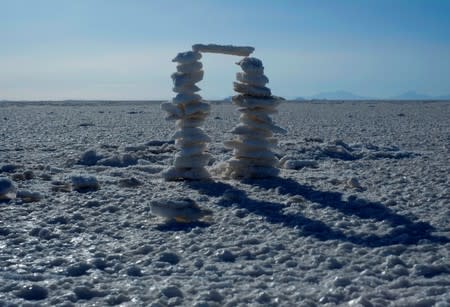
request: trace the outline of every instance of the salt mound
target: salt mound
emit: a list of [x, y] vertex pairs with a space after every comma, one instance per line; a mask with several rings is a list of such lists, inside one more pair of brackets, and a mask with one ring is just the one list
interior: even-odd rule
[[8, 201], [16, 198], [16, 188], [13, 182], [9, 179], [4, 177], [0, 177], [0, 201]]
[[196, 221], [205, 217], [212, 215], [212, 211], [207, 209], [203, 209], [193, 200], [189, 198], [180, 198], [176, 199], [163, 199], [153, 200], [150, 205], [151, 207], [151, 212], [155, 215], [162, 217], [168, 220], [174, 220], [178, 222], [191, 222]]

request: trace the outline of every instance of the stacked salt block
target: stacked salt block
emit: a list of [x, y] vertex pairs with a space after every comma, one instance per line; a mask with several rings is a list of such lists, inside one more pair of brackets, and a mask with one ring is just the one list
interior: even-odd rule
[[177, 129], [178, 129], [173, 136], [176, 146], [180, 151], [176, 154], [173, 166], [163, 173], [164, 180], [199, 180], [209, 178], [209, 173], [205, 168], [211, 157], [209, 154], [205, 153], [206, 147], [206, 143], [211, 140], [201, 128], [210, 110], [210, 105], [202, 100], [202, 97], [195, 93], [201, 90], [195, 84], [203, 79], [203, 73], [200, 53], [195, 51], [179, 53], [172, 61], [178, 63], [176, 72], [171, 76], [174, 84], [174, 90], [177, 94], [171, 102], [161, 104], [163, 109], [169, 114], [166, 120], [175, 120]]
[[242, 68], [243, 72], [237, 72], [237, 78], [238, 82], [234, 82], [234, 90], [240, 94], [235, 96], [232, 100], [234, 104], [238, 106], [241, 113], [240, 118], [240, 124], [230, 131], [238, 137], [233, 140], [225, 142], [225, 146], [234, 149], [234, 157], [228, 161], [223, 176], [231, 178], [260, 178], [277, 176], [279, 172], [278, 165], [278, 160], [273, 150], [277, 144], [277, 139], [273, 137], [273, 133], [286, 133], [286, 131], [273, 123], [270, 115], [277, 112], [276, 108], [280, 102], [280, 98], [272, 96], [270, 89], [265, 86], [269, 81], [264, 74], [264, 68], [262, 63], [259, 59], [251, 57], [247, 57], [236, 63]]
[[221, 45], [213, 44], [196, 44], [192, 46], [193, 51], [207, 53], [214, 53], [232, 55], [248, 57], [254, 50], [254, 47], [246, 46]]

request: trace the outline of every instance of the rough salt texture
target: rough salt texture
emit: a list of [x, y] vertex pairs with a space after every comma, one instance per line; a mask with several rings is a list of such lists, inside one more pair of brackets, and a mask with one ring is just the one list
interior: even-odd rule
[[174, 91], [178, 94], [173, 98], [171, 102], [163, 103], [160, 107], [168, 113], [167, 120], [176, 120], [177, 132], [172, 136], [179, 151], [174, 159], [173, 166], [167, 169], [163, 174], [164, 180], [199, 180], [209, 178], [209, 174], [205, 167], [211, 159], [210, 155], [206, 153], [206, 142], [211, 141], [204, 131], [200, 128], [203, 124], [210, 111], [210, 105], [202, 101], [201, 95], [194, 93], [200, 90], [194, 85], [203, 79], [202, 63], [197, 60], [201, 59], [201, 54], [195, 50], [178, 54], [172, 61], [178, 63], [176, 72], [171, 76], [174, 84]]
[[[40, 193], [44, 198], [28, 204], [19, 198], [0, 204], [0, 306], [152, 306], [202, 306], [247, 306], [251, 305], [274, 306], [322, 305], [335, 306], [446, 306], [450, 304], [449, 238], [450, 164], [449, 132], [450, 103], [396, 102], [318, 102], [282, 103], [272, 119], [288, 130], [289, 134], [279, 136], [277, 157], [292, 161], [316, 161], [284, 163], [294, 168], [281, 168], [279, 178], [245, 181], [223, 180], [213, 176], [214, 182], [166, 182], [161, 179], [161, 171], [170, 166], [177, 149], [170, 139], [173, 132], [173, 122], [166, 122], [157, 102], [92, 103], [84, 102], [0, 103], [0, 176], [13, 180], [18, 189]], [[234, 154], [221, 143], [232, 138], [228, 132], [240, 122], [234, 107], [228, 102], [215, 104], [203, 127], [214, 141], [208, 146], [217, 163], [230, 159]], [[215, 212], [210, 223], [201, 222], [169, 224], [151, 213], [151, 201], [155, 199], [172, 199], [185, 195], [195, 201], [200, 207]], [[92, 175], [98, 179], [102, 189], [81, 193], [66, 188], [72, 174]], [[77, 163], [89, 149], [103, 159], [130, 154], [137, 158], [137, 163], [132, 165], [94, 163], [94, 159], [87, 165]], [[138, 180], [140, 185], [122, 183], [131, 181]]]
[[[240, 124], [234, 128], [231, 132], [237, 136], [234, 140], [225, 142], [224, 146], [234, 149], [233, 153], [234, 157], [225, 163], [218, 166], [214, 172], [221, 173], [224, 178], [263, 178], [274, 177], [279, 174], [278, 165], [278, 160], [273, 150], [277, 143], [277, 139], [273, 137], [273, 133], [287, 133], [284, 129], [275, 125], [269, 115], [275, 112], [280, 100], [276, 97], [272, 96], [270, 89], [264, 86], [269, 80], [264, 74], [264, 67], [260, 59], [247, 57], [236, 63], [242, 68], [244, 72], [237, 73], [237, 78], [239, 82], [234, 82], [234, 90], [240, 94], [232, 98], [233, 104], [237, 105], [241, 114], [240, 119]], [[259, 84], [254, 80], [262, 80]]]
[[255, 50], [254, 47], [244, 46], [223, 45], [211, 44], [196, 44], [192, 46], [193, 51], [198, 52], [211, 53], [215, 53], [231, 55], [242, 56], [246, 57], [250, 55]]

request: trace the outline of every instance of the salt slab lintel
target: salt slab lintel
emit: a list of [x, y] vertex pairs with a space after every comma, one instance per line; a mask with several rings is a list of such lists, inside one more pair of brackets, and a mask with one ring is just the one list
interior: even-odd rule
[[196, 44], [192, 46], [192, 50], [196, 52], [211, 53], [215, 53], [231, 55], [242, 56], [249, 56], [255, 49], [255, 48], [248, 46], [237, 46], [227, 45], [207, 44], [209, 45], [201, 44]]

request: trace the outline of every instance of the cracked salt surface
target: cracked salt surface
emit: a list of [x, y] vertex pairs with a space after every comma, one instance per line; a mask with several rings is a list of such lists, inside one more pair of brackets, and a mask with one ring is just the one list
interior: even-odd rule
[[[450, 255], [449, 133], [450, 103], [353, 103], [284, 103], [274, 119], [289, 131], [281, 137], [277, 156], [284, 162], [279, 178], [241, 181], [215, 179], [210, 182], [165, 182], [160, 172], [172, 164], [176, 150], [170, 138], [173, 128], [159, 108], [159, 103], [4, 103], [0, 104], [1, 127], [0, 177], [11, 180], [18, 192], [15, 199], [3, 199], [0, 205], [0, 305], [65, 305], [231, 306], [242, 305], [283, 306], [347, 305], [356, 306], [450, 306]], [[215, 164], [229, 159], [233, 153], [222, 144], [232, 136], [228, 133], [238, 122], [238, 115], [230, 104], [213, 103], [210, 117], [203, 127], [213, 141], [208, 147]], [[190, 198], [202, 208], [213, 211], [212, 221], [185, 223], [167, 222], [151, 214], [151, 200]]]

